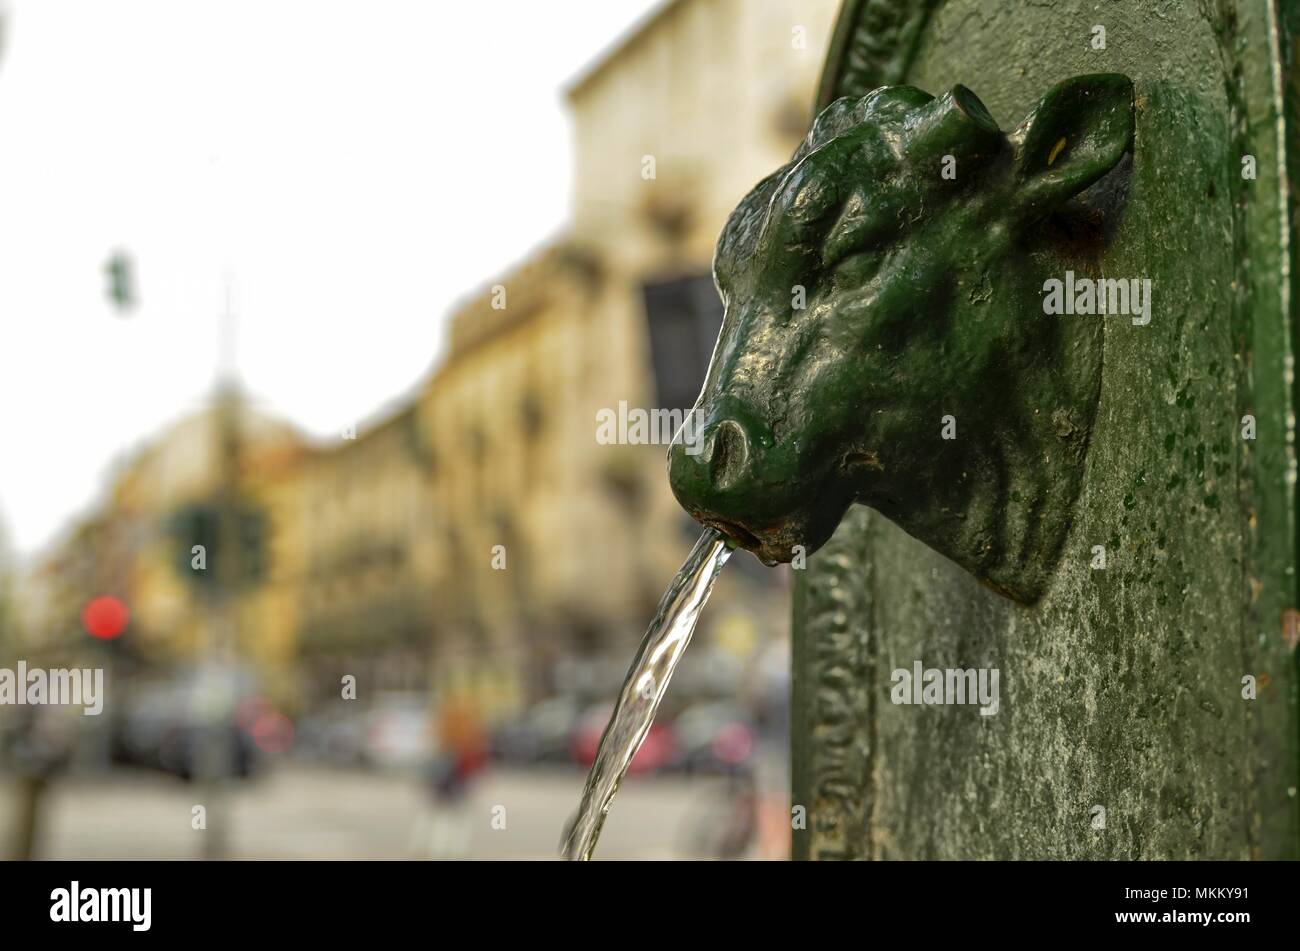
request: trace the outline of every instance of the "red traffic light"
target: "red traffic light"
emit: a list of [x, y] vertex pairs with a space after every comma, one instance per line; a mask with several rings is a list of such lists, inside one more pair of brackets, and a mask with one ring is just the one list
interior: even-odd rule
[[88, 633], [95, 638], [106, 640], [117, 638], [125, 629], [128, 623], [129, 613], [127, 606], [120, 600], [111, 596], [104, 596], [93, 599], [84, 607], [82, 614], [82, 623]]

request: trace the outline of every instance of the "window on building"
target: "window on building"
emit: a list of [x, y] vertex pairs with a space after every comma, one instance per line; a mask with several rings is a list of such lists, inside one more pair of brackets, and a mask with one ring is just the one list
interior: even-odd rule
[[686, 410], [693, 406], [704, 381], [709, 361], [722, 321], [722, 305], [709, 273], [644, 284], [643, 293], [651, 350], [658, 408]]

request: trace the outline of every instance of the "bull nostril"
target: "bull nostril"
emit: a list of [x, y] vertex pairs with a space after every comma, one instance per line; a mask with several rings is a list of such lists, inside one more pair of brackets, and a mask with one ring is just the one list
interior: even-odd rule
[[736, 481], [744, 471], [748, 458], [748, 441], [741, 426], [733, 420], [723, 420], [715, 428], [709, 452], [710, 480], [716, 489], [726, 489]]

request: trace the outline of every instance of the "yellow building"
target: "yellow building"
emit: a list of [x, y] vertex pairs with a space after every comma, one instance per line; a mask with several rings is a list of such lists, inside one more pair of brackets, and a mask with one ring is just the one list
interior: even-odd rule
[[444, 555], [436, 542], [436, 519], [430, 481], [432, 458], [417, 421], [416, 407], [410, 404], [382, 422], [306, 455], [292, 484], [296, 542], [301, 573], [296, 592], [299, 602], [300, 660], [304, 705], [339, 696], [341, 677], [356, 676], [359, 697], [371, 697], [379, 690], [425, 690], [429, 679], [428, 661], [438, 627], [436, 598]]
[[[193, 663], [213, 647], [214, 610], [202, 587], [191, 580], [216, 569], [217, 552], [204, 552], [202, 569], [186, 568], [195, 562], [186, 539], [177, 534], [177, 516], [189, 506], [212, 502], [224, 478], [217, 408], [212, 407], [181, 419], [131, 456], [117, 471], [103, 504], [83, 520], [34, 567], [25, 589], [30, 644], [81, 650], [85, 639], [78, 613], [96, 595], [114, 595], [130, 608], [130, 625], [122, 639], [121, 650], [150, 669]], [[286, 482], [304, 446], [292, 428], [237, 403], [238, 448], [237, 489], [247, 504], [263, 513], [265, 540], [273, 554], [265, 578], [244, 591], [235, 609], [234, 641], [223, 648], [259, 670], [265, 689], [283, 703], [292, 702], [296, 620], [288, 606], [296, 600], [296, 570], [292, 560], [275, 551], [295, 527], [285, 503]]]
[[[787, 158], [804, 131], [817, 73], [839, 0], [784, 4], [723, 0], [679, 0], [667, 4], [585, 73], [569, 90], [576, 148], [572, 227], [546, 250], [483, 288], [452, 316], [448, 351], [421, 400], [422, 423], [435, 457], [434, 487], [450, 572], [440, 602], [447, 624], [434, 676], [473, 682], [489, 661], [520, 671], [530, 697], [561, 687], [607, 693], [698, 530], [671, 497], [664, 473], [665, 444], [605, 445], [597, 437], [598, 413], [688, 407], [698, 389], [717, 323], [710, 274], [713, 245], [729, 210], [759, 179]], [[718, 605], [732, 605], [707, 621], [722, 652], [745, 653], [784, 630], [782, 573], [740, 569], [724, 575]]]
[[125, 590], [125, 583], [121, 565], [102, 556], [111, 549], [111, 526], [101, 511], [80, 519], [66, 534], [61, 544], [45, 556], [27, 567], [22, 574], [18, 607], [19, 621], [13, 633], [17, 636], [6, 645], [9, 660], [23, 658], [33, 665], [66, 666], [85, 654], [88, 639], [81, 625], [81, 611], [92, 596]]
[[[808, 125], [816, 84], [840, 0], [781, 2], [745, 0], [672, 0], [583, 73], [568, 91], [574, 131], [572, 240], [598, 249], [612, 272], [635, 283], [656, 273], [708, 271], [716, 239], [729, 212], [754, 185], [788, 159]], [[654, 160], [650, 178], [647, 157]]]
[[[82, 520], [28, 574], [24, 584], [25, 656], [65, 656], [88, 648], [78, 615], [90, 598], [107, 593], [123, 599], [132, 615], [119, 649], [145, 669], [161, 674], [210, 658], [232, 660], [256, 673], [261, 690], [287, 711], [301, 711], [325, 695], [337, 697], [341, 674], [357, 676], [359, 690], [427, 689], [440, 554], [435, 536], [428, 460], [412, 404], [353, 438], [310, 448], [292, 428], [251, 409], [236, 392], [228, 391], [210, 406], [180, 420], [132, 454], [115, 473], [103, 504]], [[232, 490], [240, 510], [256, 521], [260, 570], [226, 590], [215, 582], [229, 544], [238, 544], [241, 576], [251, 572], [249, 538], [206, 546], [201, 556], [193, 551], [194, 532], [185, 515], [218, 505], [223, 487]], [[231, 438], [233, 458], [226, 458], [223, 440]]]
[[601, 281], [589, 262], [557, 247], [505, 277], [497, 290], [457, 312], [451, 327], [449, 353], [421, 399], [423, 425], [433, 448], [435, 497], [445, 520], [437, 529], [447, 568], [438, 599], [447, 624], [434, 681], [447, 691], [472, 690], [483, 704], [500, 707], [511, 696], [542, 693], [548, 685], [535, 678], [568, 647], [557, 637], [562, 630], [598, 638], [608, 617], [626, 614], [629, 590], [639, 576], [640, 555], [624, 533], [602, 535], [598, 513], [612, 501], [606, 490], [619, 477], [594, 454], [594, 415], [586, 410], [592, 385], [612, 370], [588, 341], [598, 333], [593, 302]]

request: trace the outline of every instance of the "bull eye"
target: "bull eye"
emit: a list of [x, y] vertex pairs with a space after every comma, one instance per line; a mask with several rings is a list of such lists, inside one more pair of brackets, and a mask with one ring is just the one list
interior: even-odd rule
[[879, 252], [873, 250], [854, 253], [841, 258], [833, 267], [835, 285], [843, 287], [858, 288], [874, 278], [879, 270], [882, 256]]
[[815, 223], [824, 216], [834, 203], [836, 188], [824, 179], [812, 179], [802, 184], [790, 202], [789, 213], [792, 219], [799, 223]]
[[877, 201], [870, 205], [864, 201], [849, 204], [828, 232], [823, 243], [822, 254], [826, 267], [834, 267], [844, 260], [865, 251], [880, 252], [898, 237], [902, 230], [899, 224], [901, 217], [897, 203], [886, 200]]

